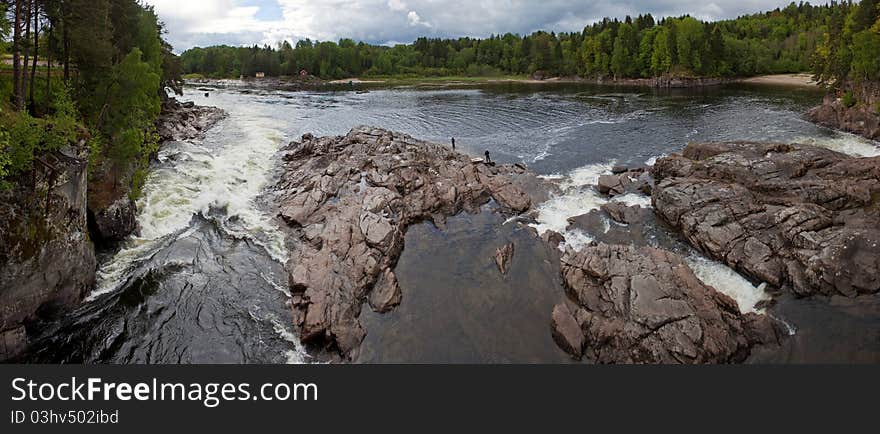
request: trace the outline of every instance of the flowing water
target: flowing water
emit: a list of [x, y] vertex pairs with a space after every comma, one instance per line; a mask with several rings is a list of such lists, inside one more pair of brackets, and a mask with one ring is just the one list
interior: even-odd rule
[[[856, 155], [880, 155], [877, 145], [851, 135], [829, 131], [802, 120], [801, 113], [821, 99], [819, 92], [802, 89], [733, 86], [701, 90], [657, 92], [645, 89], [567, 85], [539, 86], [499, 84], [481, 87], [418, 89], [375, 89], [369, 92], [282, 92], [215, 88], [207, 98], [204, 91], [189, 87], [184, 99], [225, 109], [231, 115], [199, 141], [165, 143], [139, 202], [141, 233], [102, 258], [98, 285], [79, 310], [53, 324], [42, 324], [34, 334], [31, 361], [56, 362], [173, 363], [298, 363], [312, 360], [291, 331], [286, 275], [282, 266], [289, 252], [260, 195], [275, 177], [275, 154], [279, 147], [307, 132], [317, 135], [342, 134], [359, 124], [373, 125], [444, 143], [455, 137], [461, 151], [480, 155], [487, 149], [498, 163], [520, 162], [559, 184], [561, 192], [540, 206], [536, 229], [566, 232], [567, 219], [598, 208], [605, 201], [590, 185], [614, 164], [645, 165], [696, 140], [756, 140], [812, 143]], [[472, 229], [505, 226], [502, 221], [480, 216], [451, 221], [447, 233], [424, 226], [413, 228], [398, 269], [404, 293], [404, 306], [387, 317], [365, 312], [361, 319], [378, 330], [366, 340], [362, 361], [500, 361], [555, 362], [564, 360], [550, 338], [548, 320], [558, 282], [543, 290], [530, 283], [548, 276], [539, 272], [523, 280], [527, 293], [458, 291], [442, 296], [419, 283], [421, 272], [437, 263], [453, 263], [463, 243], [479, 244], [498, 237], [497, 233]], [[683, 247], [699, 277], [735, 298], [743, 310], [752, 311], [766, 297], [762, 287]], [[497, 279], [480, 277], [489, 265], [475, 259], [445, 274], [475, 282], [474, 287], [498, 287]], [[612, 228], [607, 220], [599, 231], [575, 230], [565, 234], [577, 249]], [[426, 311], [438, 304], [457, 314], [420, 322]], [[614, 200], [650, 206], [648, 198], [632, 195]], [[510, 229], [501, 238], [513, 239], [525, 232]], [[491, 346], [490, 353], [475, 351], [479, 347]], [[877, 328], [877, 318], [865, 321]], [[795, 315], [801, 322], [810, 315]]]

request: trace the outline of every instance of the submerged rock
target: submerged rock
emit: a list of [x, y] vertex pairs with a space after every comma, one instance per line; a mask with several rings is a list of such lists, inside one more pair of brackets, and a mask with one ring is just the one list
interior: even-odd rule
[[516, 183], [518, 178], [534, 176], [517, 166], [490, 166], [472, 162], [468, 156], [456, 153], [444, 146], [421, 141], [400, 133], [359, 126], [345, 136], [317, 138], [309, 134], [283, 149], [283, 172], [276, 186], [278, 215], [284, 221], [292, 254], [287, 264], [292, 292], [295, 324], [303, 341], [336, 350], [348, 360], [355, 355], [365, 335], [359, 317], [363, 303], [368, 299], [375, 311], [388, 311], [400, 302], [400, 292], [392, 271], [403, 248], [404, 233], [409, 225], [424, 221], [442, 222], [444, 216], [452, 216], [465, 211], [474, 212], [493, 199], [507, 212], [517, 214], [527, 211], [533, 201]]
[[557, 343], [574, 357], [579, 358], [583, 355], [598, 363], [727, 363], [744, 361], [755, 344], [777, 344], [780, 334], [766, 316], [740, 313], [734, 300], [701, 282], [679, 255], [655, 248], [600, 244], [577, 252], [569, 248], [561, 259], [563, 280], [570, 299], [555, 308], [552, 315], [552, 331]]
[[87, 209], [88, 147], [83, 141], [61, 151], [40, 157], [44, 163], [36, 164], [30, 180], [16, 183], [11, 190], [0, 191], [0, 361], [14, 358], [27, 349], [26, 327], [29, 322], [39, 319], [50, 319], [76, 306], [94, 285], [96, 272], [96, 262], [94, 249], [87, 230]]
[[496, 251], [494, 258], [497, 266], [502, 275], [506, 275], [508, 273], [510, 265], [515, 253], [515, 243], [510, 243], [506, 245], [498, 248]]
[[880, 292], [880, 157], [856, 158], [814, 146], [754, 143], [690, 144], [681, 155], [675, 155], [659, 160], [653, 172], [657, 180], [653, 195], [656, 213], [680, 232], [693, 246], [755, 280], [791, 290], [797, 295], [828, 294], [852, 296]]

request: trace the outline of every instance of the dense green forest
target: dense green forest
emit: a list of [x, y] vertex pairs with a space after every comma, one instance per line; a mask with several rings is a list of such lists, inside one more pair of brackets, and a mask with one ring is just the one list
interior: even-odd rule
[[154, 123], [159, 114], [166, 87], [180, 90], [179, 61], [161, 37], [162, 30], [154, 10], [135, 0], [1, 0], [0, 7], [0, 30], [5, 42], [0, 48], [3, 61], [0, 71], [0, 181], [10, 179], [33, 168], [35, 157], [81, 140], [87, 141], [91, 148], [92, 177], [124, 191], [133, 186], [135, 193], [144, 176], [149, 156], [158, 146]]
[[880, 0], [864, 0], [857, 5], [851, 6], [843, 5], [833, 10], [827, 24], [825, 33], [815, 53], [813, 66], [816, 77], [822, 82], [834, 87], [840, 87], [849, 81], [880, 81]]
[[[323, 78], [402, 75], [427, 76], [487, 76], [532, 74], [541, 71], [544, 75], [598, 78], [636, 78], [668, 75], [685, 76], [744, 76], [811, 71], [817, 50], [835, 59], [828, 74], [841, 74], [849, 56], [863, 72], [876, 74], [876, 31], [867, 31], [876, 15], [876, 0], [866, 0], [864, 8], [857, 8], [846, 2], [815, 6], [808, 3], [792, 4], [782, 9], [716, 22], [703, 22], [688, 16], [656, 20], [650, 15], [603, 20], [577, 33], [556, 33], [538, 32], [525, 36], [511, 34], [492, 36], [486, 39], [419, 39], [412, 44], [389, 47], [357, 43], [349, 39], [333, 42], [300, 41], [294, 47], [286, 42], [274, 47], [240, 47], [220, 46], [189, 49], [181, 55], [184, 72], [218, 78], [253, 76], [259, 71], [269, 76], [294, 75], [303, 70]], [[852, 45], [853, 55], [842, 55]], [[862, 11], [854, 18], [854, 11]]]

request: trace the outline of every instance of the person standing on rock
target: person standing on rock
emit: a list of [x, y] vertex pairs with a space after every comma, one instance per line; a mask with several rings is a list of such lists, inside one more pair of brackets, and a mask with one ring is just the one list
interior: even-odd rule
[[487, 149], [485, 152], [485, 163], [488, 164], [492, 164], [492, 162], [490, 157], [490, 153]]
[[456, 141], [454, 137], [451, 139], [452, 147], [453, 151], [456, 151]]

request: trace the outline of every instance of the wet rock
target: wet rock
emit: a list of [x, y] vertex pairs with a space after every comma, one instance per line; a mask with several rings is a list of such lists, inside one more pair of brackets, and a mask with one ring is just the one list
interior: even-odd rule
[[122, 241], [138, 229], [137, 218], [137, 208], [135, 203], [127, 194], [113, 202], [105, 208], [98, 209], [97, 212], [92, 214], [93, 221], [92, 234], [98, 241], [109, 243]]
[[380, 277], [371, 294], [370, 301], [372, 307], [376, 312], [383, 313], [390, 311], [400, 304], [402, 297], [402, 292], [395, 274], [390, 269], [386, 269]]
[[367, 127], [357, 127], [346, 136], [317, 138], [309, 134], [282, 150], [283, 172], [275, 188], [275, 201], [279, 216], [285, 224], [292, 255], [287, 264], [291, 289], [297, 299], [292, 305], [302, 341], [337, 351], [347, 359], [355, 355], [365, 333], [359, 319], [363, 302], [368, 300], [376, 311], [387, 311], [400, 303], [400, 291], [392, 271], [401, 253], [406, 229], [413, 224], [430, 220], [441, 228], [446, 216], [478, 211], [480, 207], [494, 199], [507, 214], [519, 214], [531, 208], [531, 198], [518, 185], [538, 185], [537, 181], [526, 181], [533, 176], [520, 167], [474, 164], [469, 157], [449, 150], [446, 146], [424, 142], [403, 134]]
[[621, 167], [616, 167], [612, 169], [612, 174], [600, 175], [597, 185], [597, 188], [600, 193], [611, 196], [615, 196], [634, 193], [640, 193], [650, 192], [652, 181], [650, 173], [643, 168], [628, 169]]
[[20, 326], [20, 327], [13, 329], [0, 332], [0, 361], [12, 360], [22, 354], [26, 349], [28, 345], [26, 331], [24, 326]]
[[0, 191], [0, 334], [5, 348], [0, 350], [0, 360], [20, 353], [26, 345], [24, 324], [37, 319], [51, 319], [76, 306], [95, 283], [96, 263], [94, 248], [88, 234], [87, 221], [87, 189], [89, 149], [83, 141], [57, 152], [39, 157], [52, 168], [36, 163], [33, 176], [34, 187], [27, 183], [19, 183], [7, 190]]
[[515, 253], [515, 243], [510, 243], [506, 245], [498, 248], [494, 256], [495, 262], [498, 268], [502, 275], [506, 275], [508, 273], [510, 265]]
[[[741, 314], [733, 300], [700, 281], [679, 255], [650, 247], [637, 248], [630, 246], [600, 244], [577, 252], [569, 248], [561, 260], [564, 285], [576, 307], [572, 312], [564, 303], [553, 311], [554, 336], [561, 347], [577, 358], [583, 352], [590, 360], [600, 363], [727, 363], [744, 361], [756, 344], [776, 344], [781, 335], [767, 317], [753, 314]], [[578, 327], [577, 331], [572, 328], [572, 320]]]
[[541, 239], [552, 248], [558, 248], [561, 244], [565, 242], [564, 236], [556, 231], [549, 230], [541, 234]]
[[791, 290], [797, 295], [826, 294], [854, 295], [880, 292], [880, 157], [856, 158], [814, 146], [758, 143], [690, 144], [683, 154], [661, 159], [655, 167], [656, 184], [653, 199], [657, 215], [680, 231], [691, 245], [755, 280]]
[[601, 209], [614, 221], [623, 224], [633, 224], [641, 222], [645, 220], [646, 214], [650, 214], [650, 211], [643, 209], [640, 205], [628, 206], [624, 203], [618, 202], [610, 202], [602, 205]]
[[221, 109], [214, 107], [198, 106], [191, 102], [180, 103], [175, 99], [169, 99], [163, 102], [161, 115], [155, 124], [161, 141], [179, 141], [203, 138], [206, 131], [220, 121], [227, 117], [227, 113]]

